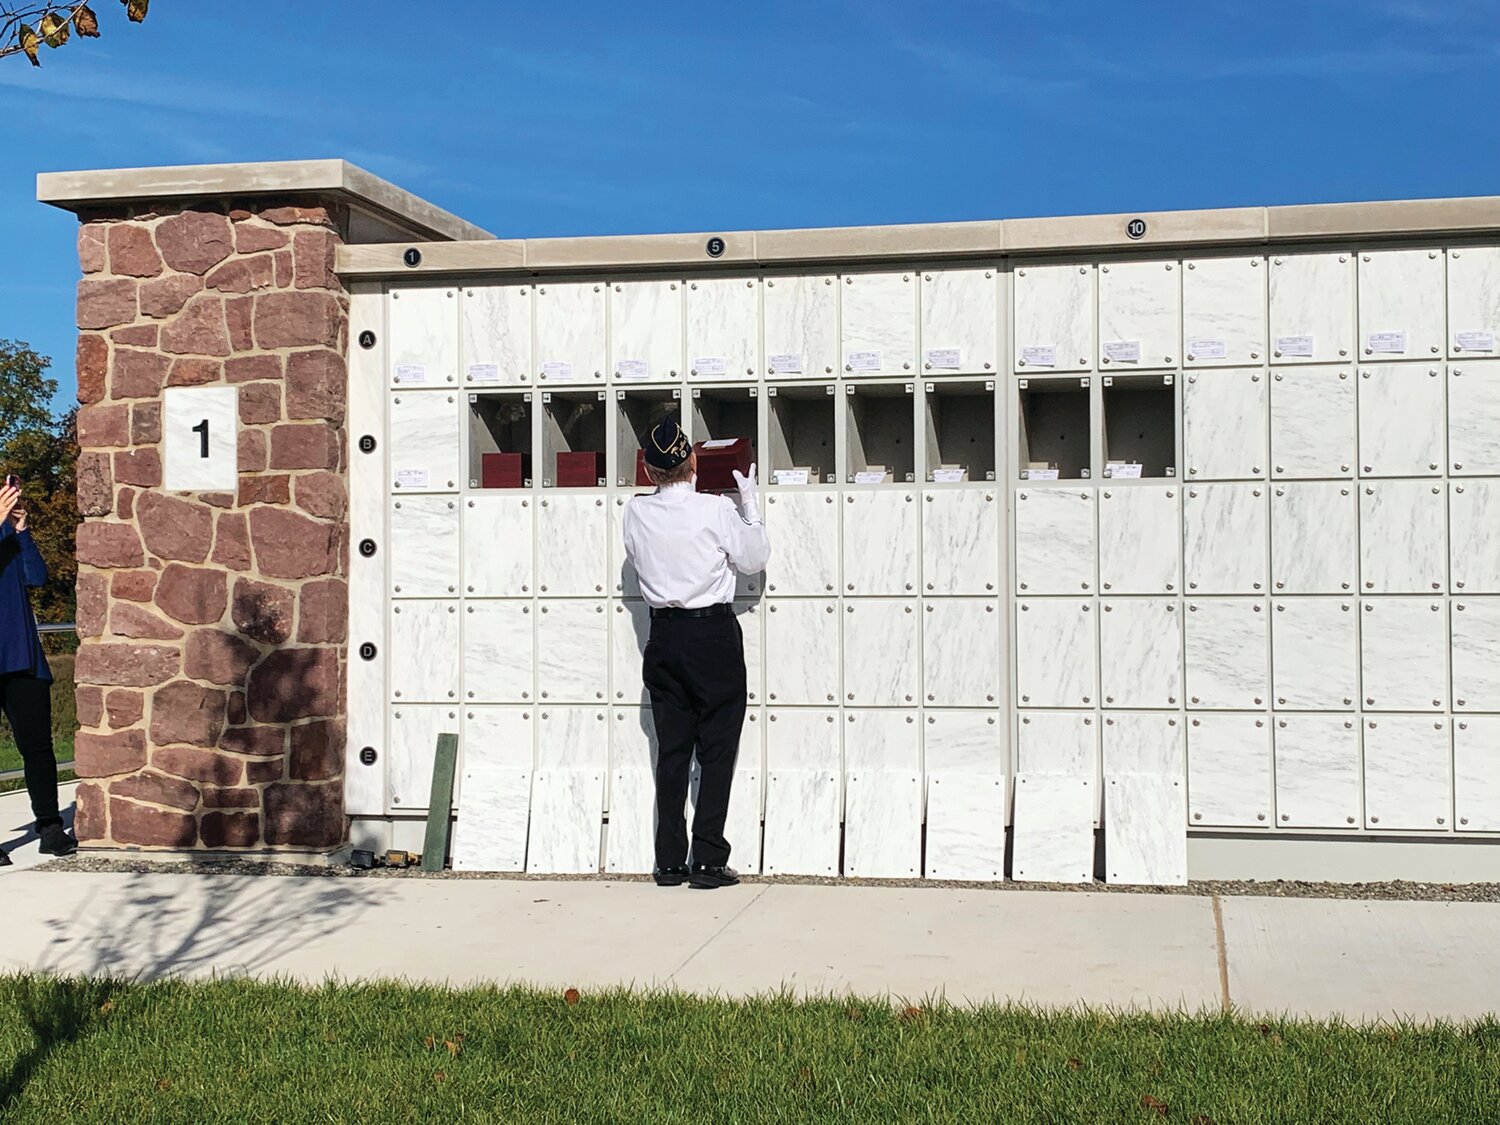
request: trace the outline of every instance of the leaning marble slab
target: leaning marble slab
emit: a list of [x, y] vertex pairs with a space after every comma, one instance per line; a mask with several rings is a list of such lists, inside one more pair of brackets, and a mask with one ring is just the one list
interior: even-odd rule
[[1183, 778], [1168, 775], [1124, 774], [1107, 777], [1104, 798], [1105, 820], [1105, 872], [1110, 883], [1153, 885], [1185, 885], [1187, 881], [1186, 796]]
[[463, 795], [462, 808], [455, 829], [453, 848], [453, 867], [456, 871], [525, 871], [532, 770], [528, 767], [518, 767], [481, 761], [468, 763], [463, 773]]
[[906, 769], [851, 769], [846, 776], [844, 875], [853, 878], [918, 878], [921, 873], [922, 788], [920, 770]]
[[1004, 877], [1005, 834], [1007, 786], [1005, 774], [929, 769], [926, 776], [927, 789], [925, 878], [972, 881], [1002, 881]]
[[763, 870], [767, 874], [835, 876], [839, 873], [840, 815], [841, 796], [838, 773], [820, 770], [796, 768], [774, 768], [768, 772], [766, 787]]
[[533, 780], [531, 821], [532, 825], [526, 868], [528, 873], [561, 874], [596, 873], [599, 868], [604, 772], [597, 768], [546, 767], [536, 770]]
[[1020, 881], [1086, 883], [1092, 880], [1094, 861], [1093, 815], [1095, 803], [1095, 780], [1063, 774], [1021, 773], [1016, 779], [1013, 849], [1013, 877]]
[[652, 870], [654, 862], [655, 788], [652, 771], [646, 768], [630, 767], [614, 770], [611, 776], [609, 817], [605, 845], [605, 871], [613, 873], [646, 873]]

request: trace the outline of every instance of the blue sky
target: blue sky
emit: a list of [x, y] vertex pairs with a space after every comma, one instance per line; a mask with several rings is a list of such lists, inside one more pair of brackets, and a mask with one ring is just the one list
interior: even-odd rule
[[254, 4], [157, 0], [145, 25], [126, 25], [115, 3], [99, 4], [105, 35], [46, 55], [40, 71], [15, 58], [0, 61], [0, 107], [7, 123], [0, 200], [0, 337], [21, 338], [53, 356], [62, 398], [72, 395], [74, 219], [34, 202], [34, 173], [44, 170], [343, 156], [503, 236], [528, 236], [860, 224], [1389, 198], [1499, 194], [1500, 6], [1495, 0], [1292, 0], [1111, 3], [1002, 0], [964, 2], [558, 3], [257, 0]]

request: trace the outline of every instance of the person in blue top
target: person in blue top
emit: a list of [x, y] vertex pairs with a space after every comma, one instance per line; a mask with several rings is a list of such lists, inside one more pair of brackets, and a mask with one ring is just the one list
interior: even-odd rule
[[[19, 481], [8, 475], [0, 489], [0, 705], [9, 723], [24, 764], [25, 779], [43, 853], [63, 856], [77, 849], [59, 813], [57, 769], [51, 734], [51, 698], [52, 674], [42, 650], [27, 589], [47, 582], [47, 569], [30, 534]], [[0, 866], [11, 862], [0, 850]]]

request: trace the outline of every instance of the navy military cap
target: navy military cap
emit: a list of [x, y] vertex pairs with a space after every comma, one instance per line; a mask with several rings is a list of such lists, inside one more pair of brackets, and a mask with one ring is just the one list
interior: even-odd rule
[[644, 444], [644, 458], [647, 464], [659, 470], [670, 470], [676, 468], [688, 459], [692, 447], [677, 421], [669, 417], [661, 420], [652, 430]]

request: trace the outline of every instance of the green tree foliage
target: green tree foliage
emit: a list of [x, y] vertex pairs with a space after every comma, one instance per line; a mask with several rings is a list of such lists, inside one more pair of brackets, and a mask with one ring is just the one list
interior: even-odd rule
[[[98, 18], [87, 3], [17, 3], [0, 1], [0, 58], [23, 53], [33, 66], [41, 66], [42, 47], [56, 49], [67, 43], [75, 33], [81, 38], [95, 38], [100, 35]], [[150, 0], [121, 0], [130, 21], [140, 24], [146, 17]]]
[[59, 418], [52, 414], [49, 406], [58, 384], [45, 374], [51, 361], [24, 344], [0, 339], [0, 473], [13, 473], [21, 477], [30, 530], [49, 569], [49, 584], [33, 593], [33, 603], [40, 621], [61, 622], [74, 619], [76, 564], [74, 553], [75, 535], [80, 518], [76, 495], [76, 407]]

